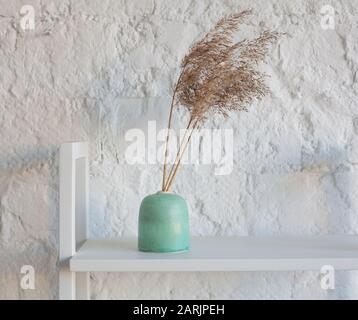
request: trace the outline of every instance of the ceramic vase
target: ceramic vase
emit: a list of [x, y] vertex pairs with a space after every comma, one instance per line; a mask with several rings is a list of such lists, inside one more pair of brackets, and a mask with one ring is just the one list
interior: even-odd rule
[[140, 206], [138, 230], [138, 250], [148, 252], [177, 252], [189, 250], [189, 224], [188, 209], [186, 201], [180, 196], [176, 194], [167, 192], [158, 192], [144, 198]]

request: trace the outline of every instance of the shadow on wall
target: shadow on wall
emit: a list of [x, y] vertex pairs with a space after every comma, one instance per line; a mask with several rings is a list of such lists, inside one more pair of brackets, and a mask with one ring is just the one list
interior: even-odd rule
[[[320, 187], [322, 192], [324, 205], [326, 211], [324, 225], [325, 223], [324, 234], [349, 234], [356, 235], [358, 230], [358, 218], [354, 209], [355, 205], [354, 201], [357, 190], [357, 185], [351, 165], [347, 162], [346, 153], [342, 148], [331, 148], [329, 154], [325, 154], [325, 159], [321, 161], [314, 161], [307, 165], [309, 171], [320, 172]], [[328, 299], [356, 299], [358, 295], [357, 287], [358, 279], [358, 271], [337, 271], [335, 274], [335, 290], [328, 290], [326, 295]]]
[[[57, 248], [49, 247], [48, 243], [44, 241], [39, 241], [36, 243], [31, 243], [23, 249], [10, 250], [2, 249], [0, 253], [0, 269], [1, 273], [0, 282], [0, 288], [5, 288], [0, 291], [0, 299], [37, 299], [41, 298], [46, 299], [58, 299], [58, 268], [54, 268], [57, 264]], [[29, 271], [29, 267], [33, 267], [33, 272]]]
[[[358, 220], [355, 201], [357, 192], [357, 184], [352, 167], [345, 164], [337, 164], [337, 166], [331, 169], [327, 174], [322, 177], [322, 187], [326, 196], [327, 210], [328, 232], [330, 234], [352, 234], [356, 235], [358, 230]], [[358, 271], [337, 271], [335, 274], [335, 290], [329, 290], [327, 296], [331, 299], [356, 299], [358, 296], [357, 283], [358, 285]]]
[[[27, 147], [9, 156], [5, 154], [0, 155], [0, 278], [7, 282], [2, 287], [7, 290], [0, 290], [0, 298], [6, 299], [49, 298], [56, 298], [58, 290], [54, 290], [57, 286], [58, 233], [58, 156], [58, 146], [51, 146], [47, 148], [40, 147], [36, 148]], [[20, 285], [22, 274], [20, 273], [22, 265], [32, 265], [35, 271], [36, 290], [23, 290]]]

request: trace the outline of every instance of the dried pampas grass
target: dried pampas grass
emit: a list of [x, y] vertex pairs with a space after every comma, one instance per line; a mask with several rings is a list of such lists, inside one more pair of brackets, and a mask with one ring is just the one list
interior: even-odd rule
[[[264, 61], [269, 51], [270, 46], [277, 41], [281, 34], [274, 31], [264, 31], [257, 38], [250, 40], [245, 39], [239, 42], [234, 42], [234, 36], [245, 19], [252, 14], [252, 10], [246, 10], [239, 13], [230, 15], [219, 20], [212, 30], [207, 33], [203, 38], [192, 46], [187, 54], [183, 59], [181, 65], [181, 71], [173, 92], [168, 124], [168, 131], [166, 139], [165, 157], [162, 184], [162, 191], [169, 191], [180, 166], [181, 159], [190, 141], [193, 131], [201, 126], [211, 116], [217, 114], [227, 117], [231, 111], [247, 111], [248, 106], [255, 100], [260, 100], [270, 92], [265, 82], [265, 74], [257, 70], [258, 63]], [[186, 134], [182, 139], [175, 161], [167, 176], [167, 167], [169, 134], [172, 124], [174, 106], [185, 108], [189, 114], [189, 119]]]

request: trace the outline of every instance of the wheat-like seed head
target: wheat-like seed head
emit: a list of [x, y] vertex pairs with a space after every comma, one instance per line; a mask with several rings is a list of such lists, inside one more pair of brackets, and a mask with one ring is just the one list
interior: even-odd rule
[[264, 31], [256, 38], [252, 40], [245, 40], [238, 42], [234, 42], [233, 38], [239, 27], [248, 16], [252, 14], [252, 10], [246, 10], [237, 14], [233, 14], [221, 19], [203, 38], [192, 46], [187, 54], [183, 59], [181, 65], [181, 73], [176, 87], [175, 98], [176, 105], [184, 107], [189, 111], [191, 119], [202, 123], [212, 114], [220, 114], [226, 117], [232, 111], [246, 111], [249, 104], [256, 100], [262, 99], [270, 91], [265, 83], [265, 74], [260, 72], [256, 69], [259, 62], [264, 61], [269, 51], [270, 46], [282, 35], [273, 31]]

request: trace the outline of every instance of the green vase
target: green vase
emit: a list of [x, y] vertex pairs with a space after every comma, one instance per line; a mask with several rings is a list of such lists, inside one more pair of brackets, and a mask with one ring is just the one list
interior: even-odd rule
[[172, 193], [164, 192], [159, 192], [145, 197], [141, 203], [139, 215], [138, 240], [138, 250], [148, 252], [174, 252], [189, 250], [189, 225], [188, 208], [185, 200], [180, 196]]

